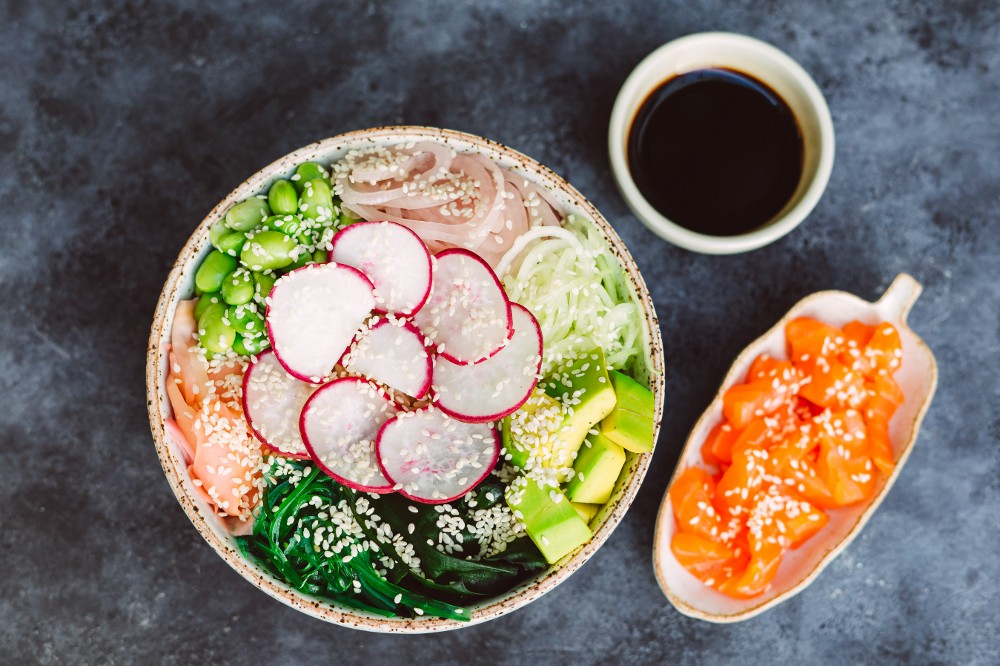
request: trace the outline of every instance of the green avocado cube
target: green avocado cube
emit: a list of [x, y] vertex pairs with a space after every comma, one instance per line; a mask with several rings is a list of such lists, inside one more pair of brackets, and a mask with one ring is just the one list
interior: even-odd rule
[[520, 476], [507, 488], [506, 501], [515, 514], [524, 524], [529, 537], [550, 564], [555, 563], [591, 538], [592, 534], [587, 524], [578, 514], [571, 504], [559, 490], [540, 485], [535, 480]]
[[589, 504], [585, 503], [571, 502], [573, 508], [588, 525], [593, 519], [600, 509], [602, 505], [598, 504]]
[[545, 388], [546, 393], [562, 403], [567, 412], [566, 420], [559, 432], [560, 437], [572, 451], [577, 451], [592, 428], [612, 412], [616, 404], [616, 394], [608, 372], [603, 350], [598, 347], [559, 368]]
[[623, 374], [613, 370], [610, 376], [617, 398], [615, 409], [601, 422], [600, 433], [625, 449], [638, 453], [650, 452], [653, 447], [654, 417], [654, 404], [653, 395], [650, 390]]
[[513, 414], [503, 420], [501, 427], [502, 446], [509, 463], [525, 472], [528, 468], [543, 467], [553, 469], [570, 466], [579, 444], [569, 444], [560, 435], [562, 426], [566, 419], [566, 413], [559, 401], [536, 388], [522, 407]]
[[603, 435], [598, 434], [589, 438], [579, 452], [574, 465], [575, 474], [567, 485], [566, 496], [573, 502], [596, 504], [604, 504], [609, 500], [613, 489], [624, 465], [626, 457], [623, 448]]
[[645, 415], [652, 420], [654, 409], [654, 400], [652, 392], [647, 388], [630, 377], [613, 369], [609, 374], [617, 399], [617, 407], [637, 414]]

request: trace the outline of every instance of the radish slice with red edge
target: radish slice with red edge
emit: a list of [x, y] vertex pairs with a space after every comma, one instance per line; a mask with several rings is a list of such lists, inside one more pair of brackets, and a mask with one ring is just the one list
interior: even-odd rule
[[376, 459], [375, 442], [381, 426], [396, 414], [396, 406], [384, 392], [362, 378], [347, 377], [332, 381], [319, 388], [304, 405], [299, 422], [300, 432], [309, 455], [326, 474], [345, 486], [361, 491], [379, 493], [392, 492], [392, 485], [383, 474]]
[[380, 468], [401, 495], [418, 502], [432, 504], [444, 503], [460, 498], [480, 483], [492, 470], [498, 459], [500, 448], [500, 442], [495, 429], [490, 425], [465, 423], [451, 418], [432, 405], [412, 412], [404, 413], [386, 422], [379, 431], [376, 448]]
[[371, 329], [363, 330], [342, 360], [342, 364], [349, 372], [362, 374], [371, 379], [416, 399], [424, 397], [430, 388], [433, 362], [423, 342], [423, 336], [413, 324], [404, 320], [393, 320], [381, 318]]
[[512, 335], [511, 306], [498, 278], [488, 264], [475, 253], [462, 249], [449, 249], [436, 254], [431, 294], [426, 304], [416, 313], [414, 320], [442, 356], [456, 363], [476, 363], [488, 358], [502, 349]]
[[435, 403], [442, 411], [459, 420], [471, 422], [494, 421], [513, 413], [527, 400], [538, 381], [542, 357], [542, 334], [536, 319], [527, 309], [518, 304], [512, 304], [514, 335], [505, 347], [492, 357], [474, 365], [457, 364], [439, 356], [435, 361], [432, 384], [435, 395]]
[[265, 316], [269, 339], [277, 359], [289, 374], [300, 380], [317, 384], [323, 381], [343, 355], [375, 305], [374, 288], [368, 278], [355, 268], [331, 262], [310, 265], [294, 270], [277, 280], [267, 299], [268, 304]]
[[364, 273], [374, 285], [377, 309], [383, 312], [392, 312], [409, 317], [423, 306], [431, 291], [432, 262], [430, 254], [423, 241], [412, 231], [392, 221], [354, 223], [338, 232], [333, 238], [330, 256], [333, 261], [356, 268]]
[[243, 379], [242, 404], [247, 423], [258, 439], [274, 451], [286, 457], [305, 458], [310, 457], [299, 432], [298, 422], [303, 406], [316, 389], [315, 385], [304, 382], [288, 374], [278, 361], [272, 350], [268, 350], [256, 356], [257, 360], [248, 367]]

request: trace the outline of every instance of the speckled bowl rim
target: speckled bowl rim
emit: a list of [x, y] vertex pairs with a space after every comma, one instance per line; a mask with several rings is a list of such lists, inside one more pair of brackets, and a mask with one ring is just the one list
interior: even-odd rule
[[147, 403], [152, 434], [168, 483], [191, 522], [212, 548], [238, 573], [268, 595], [304, 613], [338, 625], [382, 633], [428, 633], [472, 626], [508, 614], [545, 594], [578, 570], [607, 540], [631, 504], [650, 465], [652, 453], [630, 455], [626, 465], [631, 469], [620, 478], [610, 501], [590, 523], [595, 533], [590, 541], [537, 576], [498, 597], [471, 607], [470, 621], [466, 622], [423, 616], [414, 619], [381, 617], [369, 613], [338, 607], [326, 601], [311, 598], [288, 587], [242, 557], [234, 543], [225, 541], [210, 526], [195, 499], [182, 482], [185, 465], [171, 450], [165, 431], [166, 405], [163, 397], [166, 365], [164, 349], [169, 337], [169, 324], [186, 274], [208, 246], [208, 230], [232, 204], [262, 190], [271, 180], [287, 175], [296, 164], [349, 147], [429, 139], [447, 144], [464, 144], [461, 149], [472, 149], [501, 162], [551, 192], [560, 202], [588, 217], [602, 233], [630, 279], [644, 313], [652, 362], [650, 382], [655, 401], [654, 443], [658, 437], [664, 402], [663, 346], [653, 303], [636, 263], [613, 228], [590, 201], [552, 170], [519, 152], [491, 140], [458, 131], [418, 126], [389, 126], [350, 132], [319, 141], [298, 149], [268, 165], [249, 178], [212, 209], [187, 240], [167, 278], [156, 307], [147, 352], [146, 377]]

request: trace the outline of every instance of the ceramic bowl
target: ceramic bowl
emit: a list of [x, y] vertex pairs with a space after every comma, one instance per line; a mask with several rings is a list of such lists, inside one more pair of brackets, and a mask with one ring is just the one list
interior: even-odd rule
[[[834, 130], [830, 112], [822, 93], [807, 72], [790, 57], [775, 47], [754, 38], [731, 33], [711, 32], [689, 35], [669, 42], [649, 55], [634, 69], [619, 92], [613, 108], [608, 137], [609, 155], [615, 180], [627, 204], [639, 219], [656, 234], [678, 246], [692, 251], [710, 254], [731, 254], [759, 248], [784, 236], [801, 223], [817, 204], [829, 181], [834, 159]], [[660, 213], [642, 196], [629, 171], [627, 150], [629, 134], [637, 113], [644, 102], [663, 82], [681, 74], [705, 68], [723, 68], [742, 72], [766, 84], [786, 102], [798, 122], [804, 144], [803, 171], [798, 187], [785, 207], [769, 221], [758, 228], [739, 235], [717, 236], [698, 233], [677, 224]]]
[[904, 392], [905, 400], [890, 421], [890, 437], [896, 464], [891, 476], [883, 476], [872, 500], [867, 503], [828, 511], [829, 523], [822, 531], [797, 549], [786, 553], [771, 587], [760, 596], [745, 600], [733, 599], [706, 586], [681, 566], [672, 553], [670, 545], [676, 526], [669, 494], [665, 494], [658, 514], [654, 539], [654, 567], [657, 580], [671, 603], [684, 614], [704, 620], [722, 623], [746, 620], [790, 598], [805, 588], [856, 537], [892, 487], [908, 459], [937, 384], [937, 366], [932, 352], [906, 324], [907, 315], [922, 288], [910, 275], [900, 274], [879, 301], [870, 303], [848, 293], [837, 291], [818, 292], [797, 303], [776, 325], [742, 352], [727, 374], [714, 400], [692, 430], [674, 473], [674, 478], [687, 467], [696, 466], [714, 470], [702, 460], [701, 446], [709, 433], [722, 419], [722, 396], [729, 387], [743, 380], [753, 360], [762, 353], [786, 360], [784, 326], [792, 319], [806, 315], [839, 327], [856, 319], [868, 324], [890, 322], [898, 329], [902, 342], [904, 360], [893, 376]]
[[386, 127], [343, 134], [304, 147], [283, 157], [253, 175], [218, 204], [196, 228], [182, 250], [166, 280], [154, 315], [147, 355], [147, 393], [149, 417], [156, 449], [168, 482], [190, 520], [212, 548], [242, 576], [269, 595], [302, 612], [333, 623], [371, 631], [409, 633], [432, 632], [470, 626], [512, 612], [548, 592], [582, 566], [610, 536], [634, 498], [650, 464], [651, 454], [630, 454], [610, 501], [592, 521], [593, 539], [545, 571], [504, 594], [471, 607], [469, 623], [423, 616], [414, 619], [386, 618], [338, 606], [300, 594], [239, 554], [234, 540], [194, 491], [179, 449], [166, 434], [164, 424], [171, 412], [165, 393], [165, 383], [169, 329], [178, 302], [193, 295], [193, 275], [202, 258], [210, 251], [209, 229], [232, 204], [267, 189], [270, 183], [291, 173], [297, 164], [312, 160], [329, 163], [353, 148], [428, 140], [442, 142], [461, 152], [480, 152], [548, 190], [566, 211], [588, 217], [601, 231], [629, 277], [644, 314], [652, 360], [651, 387], [655, 395], [657, 434], [663, 407], [663, 359], [659, 328], [651, 298], [635, 263], [616, 233], [594, 206], [575, 189], [549, 169], [518, 152], [487, 139], [454, 131], [421, 127]]

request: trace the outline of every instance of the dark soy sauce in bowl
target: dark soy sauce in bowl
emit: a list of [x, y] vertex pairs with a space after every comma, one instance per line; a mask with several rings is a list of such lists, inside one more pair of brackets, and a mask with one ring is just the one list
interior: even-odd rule
[[803, 139], [795, 117], [784, 100], [765, 84], [743, 73], [725, 69], [704, 69], [682, 74], [664, 82], [648, 96], [637, 112], [629, 132], [627, 154], [629, 170], [642, 196], [659, 212], [674, 223], [696, 232], [719, 237], [743, 234], [767, 223], [785, 207], [796, 191], [803, 171]]

